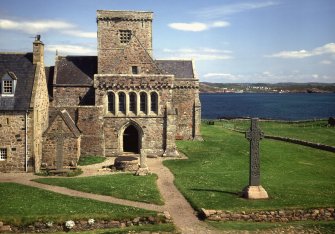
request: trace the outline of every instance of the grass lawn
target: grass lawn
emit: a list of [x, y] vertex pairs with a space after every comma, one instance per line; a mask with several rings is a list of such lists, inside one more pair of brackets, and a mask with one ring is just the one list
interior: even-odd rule
[[157, 175], [139, 176], [134, 176], [133, 174], [125, 173], [120, 174], [74, 178], [40, 178], [33, 181], [42, 183], [64, 187], [85, 192], [106, 195], [129, 200], [156, 204], [160, 205], [164, 204], [157, 187], [156, 183]]
[[18, 225], [23, 224], [28, 224], [37, 220], [44, 221], [63, 222], [70, 219], [87, 219], [91, 218], [98, 219], [112, 219], [119, 220], [127, 218], [133, 218], [141, 216], [146, 216], [155, 215], [155, 212], [137, 208], [101, 202], [88, 199], [72, 197], [51, 192], [40, 189], [13, 183], [0, 183], [0, 221], [7, 222]]
[[227, 130], [219, 126], [202, 124], [202, 132], [205, 142], [177, 141], [178, 148], [188, 156], [189, 160], [173, 160], [165, 161], [164, 164], [169, 167], [175, 176], [175, 183], [184, 195], [196, 209], [204, 208], [208, 209], [239, 210], [258, 210], [288, 208], [306, 208], [335, 206], [335, 154], [333, 153], [273, 140], [262, 140], [260, 152], [261, 158], [261, 183], [270, 196], [270, 200], [247, 200], [239, 197], [239, 193], [248, 184], [249, 166], [249, 143], [242, 134]]
[[335, 227], [335, 221], [328, 222], [330, 221], [302, 221], [298, 222], [280, 223], [274, 223], [252, 222], [219, 222], [209, 221], [208, 223], [219, 230], [226, 231], [264, 231], [268, 230], [271, 233], [273, 233], [273, 230], [282, 230], [276, 233], [294, 233], [297, 231], [301, 232], [302, 230], [306, 230], [306, 233], [334, 233]]
[[[319, 120], [317, 121], [312, 121], [306, 122], [294, 123], [271, 121], [260, 121], [259, 125], [262, 130], [266, 135], [270, 135], [286, 137], [294, 138], [308, 141], [316, 143], [320, 143], [328, 145], [335, 146], [335, 127], [327, 127], [328, 120]], [[243, 130], [249, 129], [250, 125], [250, 120], [231, 120], [225, 121], [216, 122], [216, 124], [227, 127], [232, 128]]]
[[78, 163], [79, 166], [83, 166], [95, 164], [104, 162], [106, 159], [105, 157], [99, 156], [94, 156], [88, 155], [86, 156], [81, 156]]

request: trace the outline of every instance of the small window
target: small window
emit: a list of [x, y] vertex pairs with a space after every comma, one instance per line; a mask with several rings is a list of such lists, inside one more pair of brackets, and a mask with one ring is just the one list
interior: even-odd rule
[[147, 97], [146, 93], [142, 92], [140, 95], [140, 111], [145, 112], [146, 112], [147, 98]]
[[131, 31], [129, 30], [121, 30], [119, 31], [120, 39], [120, 43], [123, 44], [129, 43], [129, 42], [131, 39]]
[[125, 113], [126, 105], [125, 100], [126, 102], [125, 97], [125, 95], [122, 91], [121, 94], [120, 92], [118, 96], [119, 100], [119, 111]]
[[136, 112], [136, 94], [132, 92], [129, 94], [129, 105], [130, 103], [129, 108], [129, 110], [134, 113]]
[[3, 93], [6, 94], [12, 94], [13, 92], [13, 81], [11, 80], [4, 80], [3, 83]]
[[115, 109], [115, 98], [114, 93], [109, 93], [108, 96], [108, 112], [114, 113]]
[[152, 91], [150, 98], [151, 96], [151, 110], [152, 112], [156, 112], [157, 114], [158, 108], [158, 97], [157, 93], [153, 92]]
[[138, 74], [139, 73], [138, 70], [138, 66], [132, 66], [132, 74]]
[[6, 160], [7, 158], [7, 148], [0, 148], [0, 160]]

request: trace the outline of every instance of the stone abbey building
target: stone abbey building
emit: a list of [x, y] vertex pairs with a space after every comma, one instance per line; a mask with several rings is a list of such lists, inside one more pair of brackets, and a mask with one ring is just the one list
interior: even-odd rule
[[44, 67], [43, 56], [44, 45], [38, 36], [33, 44], [33, 53], [0, 53], [0, 172], [17, 171], [38, 171], [42, 168], [62, 168], [76, 165], [80, 155], [120, 156], [127, 154], [139, 154], [142, 150], [146, 155], [165, 156], [178, 156], [174, 140], [200, 140], [200, 130], [201, 108], [199, 98], [199, 81], [195, 73], [193, 60], [155, 60], [152, 55], [152, 12], [114, 11], [98, 10], [97, 15], [97, 30], [98, 56], [56, 56], [55, 67]]

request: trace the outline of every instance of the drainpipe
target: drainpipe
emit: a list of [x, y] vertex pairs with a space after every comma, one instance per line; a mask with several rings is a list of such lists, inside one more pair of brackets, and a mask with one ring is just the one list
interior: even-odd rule
[[28, 172], [28, 161], [27, 163], [28, 157], [28, 141], [27, 137], [28, 133], [27, 135], [28, 129], [28, 111], [26, 111], [25, 116], [25, 172]]

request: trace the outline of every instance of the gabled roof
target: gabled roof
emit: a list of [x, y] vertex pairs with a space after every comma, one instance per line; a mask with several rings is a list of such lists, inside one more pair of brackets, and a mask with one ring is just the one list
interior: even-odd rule
[[74, 136], [78, 138], [81, 134], [80, 131], [75, 124], [73, 120], [67, 111], [65, 109], [61, 111], [60, 111], [54, 116], [53, 120], [49, 123], [49, 127], [47, 129], [44, 133], [43, 135], [50, 133], [53, 124], [56, 120], [59, 115], [65, 123], [67, 127], [68, 127], [70, 131]]
[[36, 66], [32, 64], [33, 58], [32, 53], [0, 53], [0, 80], [5, 74], [9, 74], [14, 80], [14, 74], [17, 80], [14, 96], [0, 96], [0, 110], [28, 110], [30, 104], [35, 73]]
[[56, 60], [55, 69], [56, 73], [54, 79], [54, 84], [59, 85], [93, 85], [94, 74], [98, 73], [97, 72], [97, 56], [67, 56], [63, 57], [59, 55]]
[[174, 78], [195, 78], [194, 72], [193, 69], [193, 65], [191, 60], [155, 60], [155, 61], [157, 65], [164, 73], [168, 74], [172, 74], [176, 77]]

